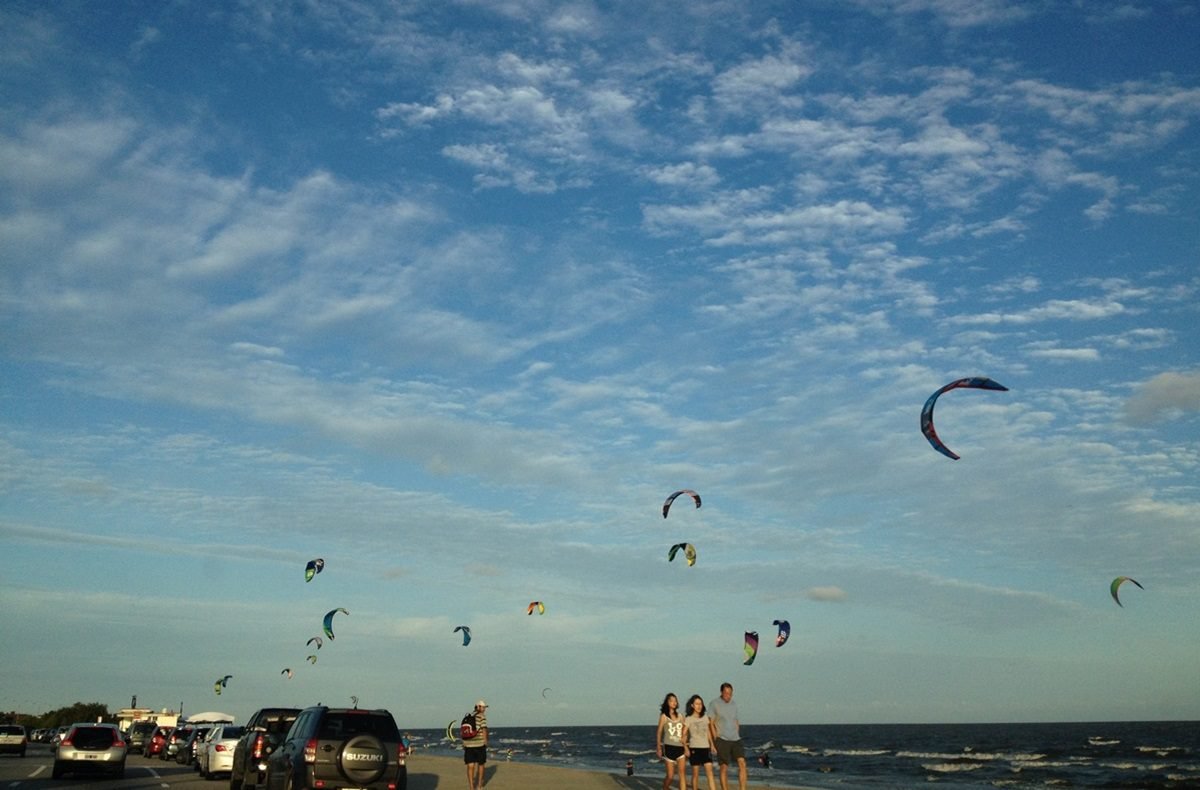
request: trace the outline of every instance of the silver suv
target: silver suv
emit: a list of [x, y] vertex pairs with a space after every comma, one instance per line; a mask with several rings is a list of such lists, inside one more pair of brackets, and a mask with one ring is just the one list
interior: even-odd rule
[[345, 709], [318, 706], [303, 709], [278, 747], [268, 758], [267, 787], [271, 790], [350, 786], [366, 790], [407, 790], [406, 748], [394, 719], [388, 710]]
[[157, 727], [156, 721], [140, 720], [133, 723], [129, 729], [126, 738], [129, 751], [133, 753], [143, 753], [146, 741], [151, 737]]

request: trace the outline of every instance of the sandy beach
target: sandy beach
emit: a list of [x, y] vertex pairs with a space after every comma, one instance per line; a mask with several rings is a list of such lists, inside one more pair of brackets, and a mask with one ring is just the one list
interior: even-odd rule
[[[575, 790], [661, 790], [663, 773], [640, 773], [634, 776], [510, 761], [490, 761], [486, 767], [486, 790], [561, 790], [566, 787]], [[409, 790], [466, 790], [466, 774], [461, 758], [425, 755], [419, 753], [408, 760]], [[752, 780], [749, 786], [758, 790], [793, 790], [757, 783]], [[730, 776], [730, 786], [736, 788], [736, 770]], [[706, 788], [706, 780], [702, 773], [699, 787]]]

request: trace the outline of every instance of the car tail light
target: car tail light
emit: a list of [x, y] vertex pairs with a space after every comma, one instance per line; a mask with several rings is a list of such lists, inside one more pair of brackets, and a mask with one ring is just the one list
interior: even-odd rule
[[260, 733], [255, 736], [252, 753], [254, 759], [259, 760], [264, 756], [264, 745], [265, 739], [263, 734]]
[[65, 736], [64, 736], [60, 742], [60, 746], [73, 747], [73, 743], [70, 736], [74, 733], [69, 733]]
[[317, 746], [318, 742], [316, 738], [311, 738], [306, 742], [303, 753], [305, 764], [313, 764], [316, 762], [317, 750]]
[[214, 746], [215, 751], [220, 752], [228, 751], [228, 747], [221, 743], [219, 743]]
[[125, 743], [120, 734], [120, 733], [114, 730], [112, 736], [112, 746], [124, 746]]

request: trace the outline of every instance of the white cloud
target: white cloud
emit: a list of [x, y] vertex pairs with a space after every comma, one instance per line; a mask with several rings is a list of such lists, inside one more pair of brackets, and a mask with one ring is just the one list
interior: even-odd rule
[[1012, 24], [1036, 13], [1033, 8], [1009, 3], [999, 0], [854, 0], [876, 13], [911, 14], [929, 14], [951, 28], [963, 28], [988, 25]]
[[846, 592], [840, 588], [835, 586], [826, 586], [822, 587], [812, 587], [805, 591], [805, 596], [811, 600], [821, 602], [838, 602], [845, 601], [848, 597]]
[[715, 100], [726, 112], [739, 113], [755, 106], [764, 99], [779, 101], [781, 95], [811, 74], [811, 67], [791, 56], [769, 55], [741, 63], [716, 75], [713, 79], [713, 92]]
[[673, 164], [644, 168], [643, 171], [648, 179], [660, 185], [697, 190], [713, 188], [719, 182], [720, 178], [715, 168], [707, 165], [690, 162]]
[[1200, 372], [1179, 372], [1169, 371], [1157, 375], [1143, 383], [1125, 404], [1125, 418], [1132, 424], [1141, 425], [1185, 415], [1192, 412], [1200, 412]]
[[831, 203], [788, 207], [774, 211], [754, 210], [768, 196], [761, 192], [726, 192], [713, 202], [688, 206], [650, 205], [642, 209], [647, 226], [655, 229], [675, 232], [685, 229], [699, 229], [707, 236], [706, 243], [717, 246], [738, 245], [780, 245], [812, 240], [824, 240], [835, 236], [842, 239], [888, 235], [903, 230], [906, 224], [905, 211], [892, 207], [878, 208], [864, 201], [841, 200]]
[[1090, 362], [1099, 361], [1101, 357], [1098, 349], [1078, 347], [1074, 348], [1062, 347], [1058, 345], [1057, 341], [1041, 341], [1027, 345], [1027, 352], [1031, 357], [1053, 361], [1066, 362]]
[[1050, 321], [1060, 321], [1099, 320], [1112, 317], [1126, 312], [1126, 307], [1119, 302], [1108, 300], [1072, 300], [1050, 300], [1040, 305], [1005, 313], [991, 312], [952, 316], [949, 320], [957, 324], [1015, 324], [1019, 325]]

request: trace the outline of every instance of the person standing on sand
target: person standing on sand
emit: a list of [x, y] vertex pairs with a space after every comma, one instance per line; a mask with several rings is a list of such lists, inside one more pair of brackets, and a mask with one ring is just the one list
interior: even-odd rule
[[684, 721], [678, 710], [678, 699], [674, 693], [667, 693], [660, 707], [660, 715], [656, 732], [656, 751], [659, 758], [666, 762], [666, 773], [663, 784], [663, 790], [669, 790], [676, 771], [679, 776], [679, 790], [686, 790], [685, 766], [684, 759], [685, 752], [683, 739], [684, 729]]
[[476, 703], [473, 711], [475, 736], [469, 737], [463, 732], [463, 750], [468, 782], [468, 790], [483, 790], [485, 777], [485, 767], [487, 759], [488, 733], [488, 727], [486, 715], [487, 705], [483, 699], [479, 699]]
[[711, 745], [715, 739], [715, 731], [713, 722], [707, 714], [703, 699], [698, 693], [688, 699], [685, 721], [685, 731], [684, 744], [692, 770], [692, 790], [699, 790], [699, 776], [700, 766], [704, 766], [707, 776], [707, 790], [715, 790], [715, 785], [711, 753]]
[[719, 697], [711, 701], [709, 706], [715, 725], [716, 739], [715, 744], [719, 766], [721, 790], [728, 790], [728, 769], [731, 761], [736, 761], [738, 769], [738, 790], [747, 790], [747, 773], [744, 749], [740, 736], [740, 723], [737, 706], [733, 701], [733, 688], [731, 683], [726, 682], [721, 685]]

